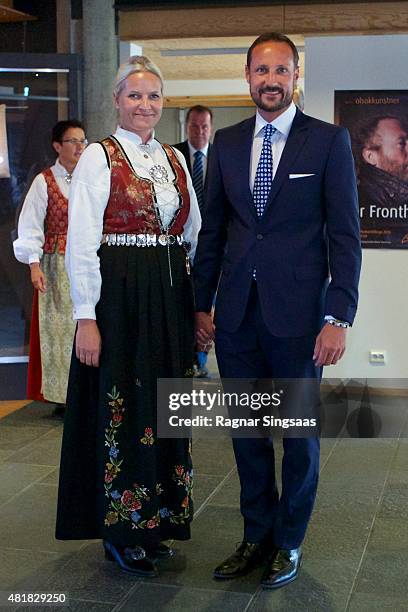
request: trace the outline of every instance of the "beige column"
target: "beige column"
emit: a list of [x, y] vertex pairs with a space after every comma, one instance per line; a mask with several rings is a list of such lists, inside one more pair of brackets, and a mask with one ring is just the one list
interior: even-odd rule
[[118, 66], [118, 43], [115, 31], [115, 13], [112, 0], [86, 0], [83, 4], [83, 44], [84, 66], [84, 121], [89, 141], [100, 140], [114, 131], [116, 124], [116, 112], [114, 108], [112, 98], [113, 82]]

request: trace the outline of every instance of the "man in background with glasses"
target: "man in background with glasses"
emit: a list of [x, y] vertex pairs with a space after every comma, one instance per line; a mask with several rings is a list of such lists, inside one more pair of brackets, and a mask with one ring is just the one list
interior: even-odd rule
[[72, 306], [70, 297], [69, 284], [64, 265], [68, 217], [68, 200], [72, 174], [81, 155], [87, 144], [84, 128], [79, 120], [66, 120], [57, 122], [52, 131], [52, 145], [58, 156], [54, 165], [46, 169], [35, 177], [25, 199], [18, 222], [18, 237], [13, 244], [15, 256], [21, 262], [30, 265], [31, 281], [35, 289], [30, 334], [30, 357], [29, 361], [27, 395], [28, 399], [49, 401], [55, 404], [54, 414], [59, 416], [64, 413], [68, 377], [75, 325], [72, 316]]

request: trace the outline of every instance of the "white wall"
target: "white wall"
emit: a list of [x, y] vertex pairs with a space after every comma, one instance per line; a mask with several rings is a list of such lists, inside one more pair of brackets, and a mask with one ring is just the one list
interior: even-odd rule
[[[337, 366], [326, 368], [325, 375], [330, 377], [359, 378], [368, 377], [390, 379], [387, 386], [408, 387], [408, 251], [379, 249], [364, 249], [358, 314], [353, 327], [348, 333], [348, 350], [342, 361]], [[356, 36], [307, 38], [305, 42], [305, 113], [333, 123], [334, 113], [334, 90], [408, 89], [408, 35], [384, 35], [379, 36]], [[387, 360], [385, 365], [373, 365], [369, 363], [369, 352], [373, 349], [386, 350]]]

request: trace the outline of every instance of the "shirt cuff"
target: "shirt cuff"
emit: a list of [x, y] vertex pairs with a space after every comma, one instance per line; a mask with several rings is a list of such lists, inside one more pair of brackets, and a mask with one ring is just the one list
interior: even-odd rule
[[39, 259], [38, 255], [30, 255], [28, 259], [28, 264], [35, 263], [39, 263], [40, 259]]
[[96, 320], [95, 309], [96, 308], [90, 305], [81, 305], [83, 306], [74, 307], [73, 312], [73, 318], [74, 320], [85, 319], [91, 319]]

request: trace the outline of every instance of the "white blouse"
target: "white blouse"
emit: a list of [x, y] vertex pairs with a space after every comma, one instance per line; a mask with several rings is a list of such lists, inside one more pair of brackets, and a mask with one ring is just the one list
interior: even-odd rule
[[[98, 251], [102, 237], [104, 212], [109, 199], [111, 175], [103, 148], [98, 142], [87, 147], [76, 166], [73, 176], [69, 200], [69, 211], [68, 234], [66, 253], [66, 267], [70, 281], [72, 299], [74, 306], [73, 319], [95, 319], [95, 307], [100, 298], [101, 280]], [[174, 179], [174, 174], [160, 143], [152, 137], [147, 148], [143, 146], [141, 138], [133, 133], [118, 127], [114, 135], [123, 148], [135, 171], [140, 177], [152, 180], [148, 170], [157, 164], [165, 167], [170, 181]], [[201, 225], [201, 217], [196, 197], [183, 155], [180, 151], [174, 150], [187, 176], [187, 185], [190, 197], [190, 212], [183, 231], [184, 239], [191, 243], [190, 258], [194, 257], [198, 235]], [[154, 184], [158, 208], [163, 227], [167, 227], [179, 205], [178, 194], [173, 184], [170, 182], [163, 185]]]
[[[44, 233], [44, 221], [46, 216], [48, 203], [47, 184], [42, 172], [34, 178], [26, 197], [18, 221], [18, 237], [13, 243], [14, 253], [17, 260], [23, 263], [28, 264], [40, 261], [43, 255]], [[63, 195], [68, 198], [70, 189], [70, 185], [65, 181], [64, 177], [68, 174], [66, 170], [57, 159], [56, 163], [50, 168], [56, 180], [58, 186]]]

